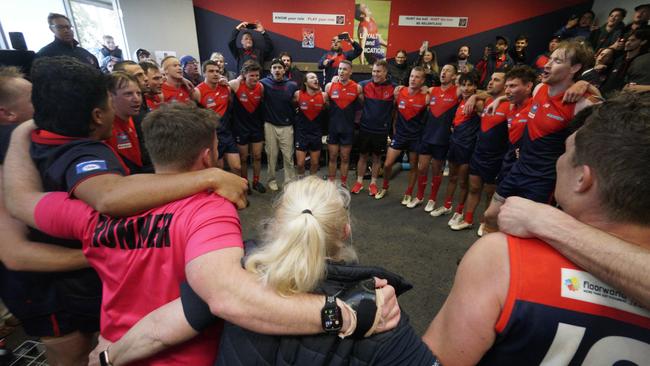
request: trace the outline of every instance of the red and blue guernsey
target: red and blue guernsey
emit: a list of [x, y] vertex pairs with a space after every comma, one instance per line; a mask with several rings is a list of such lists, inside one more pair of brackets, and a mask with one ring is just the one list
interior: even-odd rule
[[451, 126], [458, 106], [459, 100], [457, 93], [457, 87], [453, 85], [443, 90], [442, 87], [433, 87], [430, 94], [431, 98], [429, 104], [429, 111], [422, 138], [423, 142], [431, 145], [448, 146], [451, 133]]
[[183, 85], [177, 88], [166, 83], [166, 82], [162, 84], [161, 88], [163, 96], [164, 102], [175, 102], [173, 101], [184, 103], [190, 103], [191, 91]]
[[160, 94], [157, 94], [153, 95], [146, 95], [144, 99], [145, 99], [147, 107], [152, 111], [155, 110], [159, 107], [162, 102]]
[[218, 84], [213, 90], [207, 83], [203, 82], [196, 87], [200, 94], [199, 104], [205, 108], [211, 109], [221, 117], [217, 128], [218, 134], [229, 133], [231, 132], [230, 119], [230, 88], [227, 86]]
[[331, 82], [328, 94], [330, 99], [329, 120], [328, 143], [346, 145], [351, 145], [353, 141], [354, 122], [357, 104], [356, 102], [359, 95], [358, 88], [358, 84], [352, 80], [348, 80], [345, 84], [338, 82]]
[[[480, 122], [480, 128], [478, 131], [475, 148], [470, 163], [470, 174], [480, 175], [484, 181], [491, 184], [500, 170], [503, 158], [508, 148], [508, 126], [507, 117], [510, 107], [508, 102], [500, 104], [494, 113], [490, 115], [483, 113]], [[493, 100], [493, 98], [489, 98], [485, 101], [485, 105], [489, 105]]]
[[394, 90], [396, 85], [392, 82], [388, 80], [380, 84], [373, 82], [372, 79], [360, 82], [364, 97], [364, 104], [360, 124], [360, 131], [369, 132], [375, 134], [387, 134], [391, 125], [394, 102]]
[[507, 116], [508, 130], [508, 150], [504, 156], [500, 172], [499, 173], [498, 180], [502, 180], [510, 171], [510, 170], [517, 159], [518, 152], [517, 151], [520, 147], [521, 138], [529, 120], [528, 114], [532, 100], [532, 98], [527, 98], [522, 104], [518, 106], [508, 103], [510, 106]]
[[492, 348], [485, 354], [478, 365], [647, 365], [650, 360], [650, 312], [635, 304], [621, 292], [578, 267], [545, 243], [537, 239], [524, 239], [508, 236], [508, 245], [510, 268], [510, 282], [505, 304], [495, 327], [497, 337]]
[[323, 94], [320, 90], [313, 95], [310, 95], [307, 91], [300, 90], [298, 93], [298, 113], [296, 118], [295, 129], [296, 141], [304, 141], [321, 140], [322, 136], [322, 127], [323, 123], [322, 119], [326, 114], [322, 112], [325, 110], [325, 102]]
[[262, 84], [258, 82], [253, 88], [249, 88], [245, 82], [241, 82], [238, 88], [234, 93], [232, 113], [233, 125], [233, 131], [236, 136], [247, 135], [254, 131], [259, 131], [263, 129], [262, 112], [261, 104], [263, 96], [263, 88]]
[[412, 96], [409, 92], [409, 88], [405, 87], [399, 91], [396, 101], [398, 111], [397, 115], [395, 136], [395, 140], [402, 141], [419, 141], [421, 137], [425, 117], [427, 102], [425, 93], [421, 93], [419, 89]]
[[126, 121], [120, 118], [116, 115], [114, 118], [112, 138], [107, 139], [106, 143], [113, 148], [113, 150], [117, 152], [128, 167], [132, 174], [137, 173], [142, 173], [143, 163], [140, 143], [132, 117], [129, 117]]
[[461, 101], [457, 109], [452, 123], [453, 129], [450, 138], [450, 144], [456, 145], [468, 150], [473, 150], [476, 142], [476, 138], [480, 125], [480, 117], [477, 113], [473, 111], [467, 116], [463, 111], [466, 101]]

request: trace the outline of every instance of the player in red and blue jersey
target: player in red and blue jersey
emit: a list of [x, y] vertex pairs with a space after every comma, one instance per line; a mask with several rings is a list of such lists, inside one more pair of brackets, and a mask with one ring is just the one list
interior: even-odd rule
[[[620, 289], [605, 282], [569, 260], [542, 240], [533, 237], [528, 239], [496, 233], [480, 238], [464, 256], [459, 266], [451, 292], [423, 338], [443, 364], [472, 365], [590, 365], [648, 364], [650, 352], [650, 312], [634, 302]], [[650, 235], [650, 193], [648, 184], [650, 173], [645, 164], [639, 162], [639, 156], [650, 156], [650, 99], [648, 95], [638, 94], [611, 99], [580, 115], [587, 115], [584, 125], [566, 140], [566, 152], [556, 161], [557, 181], [555, 196], [565, 212], [575, 220], [605, 231], [630, 243], [620, 256], [629, 259], [650, 248], [647, 239]], [[612, 263], [607, 269], [613, 270], [617, 265]]]
[[432, 166], [431, 192], [425, 208], [426, 213], [434, 210], [436, 197], [441, 183], [444, 164], [447, 157], [451, 127], [459, 101], [459, 89], [455, 84], [457, 72], [456, 67], [452, 64], [447, 64], [441, 69], [440, 76], [441, 86], [429, 88], [430, 99], [426, 121], [419, 147], [418, 170], [418, 190], [416, 198], [406, 206], [413, 209], [423, 201], [427, 183], [428, 167]]
[[243, 64], [240, 77], [230, 81], [229, 84], [233, 94], [232, 99], [232, 132], [239, 151], [242, 178], [248, 179], [248, 163], [249, 151], [252, 156], [253, 170], [253, 179], [251, 188], [261, 193], [265, 193], [266, 189], [260, 181], [262, 152], [264, 141], [264, 131], [261, 105], [264, 93], [264, 86], [259, 81], [262, 68], [256, 61], [248, 61]]
[[371, 182], [369, 188], [369, 195], [374, 196], [378, 191], [376, 183], [381, 165], [381, 153], [386, 150], [388, 132], [393, 120], [394, 106], [394, 96], [395, 84], [388, 79], [388, 63], [384, 60], [378, 60], [373, 66], [371, 79], [360, 82], [364, 99], [359, 132], [359, 158], [357, 166], [357, 180], [351, 190], [352, 193], [357, 194], [363, 189], [363, 179], [367, 166], [368, 155], [372, 154]]
[[354, 121], [358, 103], [363, 102], [363, 96], [361, 90], [361, 86], [351, 79], [352, 71], [352, 65], [350, 61], [344, 60], [339, 62], [338, 73], [338, 80], [330, 82], [326, 85], [325, 90], [330, 101], [329, 112], [328, 138], [327, 138], [329, 158], [328, 167], [328, 178], [333, 181], [336, 177], [337, 161], [340, 153], [341, 160], [340, 167], [340, 177], [342, 185], [347, 186], [347, 178], [349, 167], [349, 160], [354, 138]]
[[458, 80], [458, 84], [460, 89], [461, 100], [456, 111], [452, 124], [452, 131], [449, 142], [450, 142], [447, 158], [449, 163], [449, 181], [447, 185], [446, 194], [444, 205], [432, 210], [430, 216], [435, 217], [448, 214], [452, 212], [452, 201], [457, 186], [460, 186], [460, 195], [457, 207], [452, 217], [449, 221], [450, 226], [462, 220], [462, 214], [468, 191], [468, 183], [469, 163], [474, 149], [477, 133], [480, 127], [480, 117], [474, 108], [466, 112], [465, 105], [468, 101], [470, 97], [476, 93], [478, 81], [474, 73], [461, 74]]
[[173, 56], [168, 56], [162, 60], [161, 65], [166, 78], [161, 88], [163, 97], [163, 102], [174, 102], [189, 103], [191, 102], [192, 90], [186, 86], [183, 80], [183, 71], [179, 60]]
[[294, 93], [294, 102], [298, 108], [294, 129], [296, 156], [296, 164], [299, 177], [304, 177], [305, 171], [305, 162], [307, 154], [309, 154], [310, 160], [310, 171], [311, 175], [316, 175], [319, 168], [319, 162], [322, 145], [322, 130], [323, 120], [326, 116], [325, 112], [328, 102], [328, 97], [326, 93], [322, 91], [319, 85], [316, 73], [308, 73], [305, 78], [300, 90]]
[[496, 177], [500, 170], [503, 158], [508, 146], [508, 126], [507, 117], [510, 107], [509, 103], [502, 103], [493, 114], [488, 114], [481, 105], [489, 105], [494, 98], [504, 95], [505, 79], [505, 72], [497, 71], [492, 74], [487, 90], [487, 99], [477, 102], [477, 106], [481, 111], [481, 119], [475, 147], [469, 166], [469, 191], [463, 220], [450, 226], [452, 230], [463, 230], [473, 226], [474, 213], [480, 201], [481, 195], [484, 189], [489, 203], [496, 187]]
[[[385, 196], [389, 188], [392, 166], [404, 150], [407, 150], [409, 154], [409, 162], [413, 168], [416, 166], [418, 157], [418, 146], [424, 124], [426, 109], [429, 99], [428, 93], [422, 90], [426, 77], [425, 71], [422, 67], [416, 66], [411, 71], [409, 79], [409, 87], [395, 88], [395, 103], [397, 111], [393, 129], [394, 129], [393, 138], [388, 148], [384, 168], [382, 189], [375, 195], [375, 199], [380, 199]], [[409, 174], [408, 186], [401, 204], [406, 205], [410, 201], [417, 174], [416, 169], [410, 169]]]
[[498, 208], [508, 196], [519, 196], [539, 202], [550, 202], [555, 184], [555, 163], [564, 150], [564, 142], [569, 133], [568, 124], [579, 111], [597, 102], [596, 98], [589, 96], [574, 103], [564, 103], [565, 91], [574, 84], [574, 79], [580, 75], [579, 71], [591, 62], [591, 51], [583, 45], [574, 41], [562, 42], [553, 53], [542, 74], [542, 83], [536, 87], [528, 116], [527, 126], [522, 137], [519, 158], [513, 165], [508, 175], [501, 180], [485, 215], [486, 230], [495, 230]]
[[220, 116], [219, 123], [217, 129], [219, 159], [217, 167], [223, 168], [225, 158], [230, 169], [234, 174], [241, 175], [241, 165], [239, 151], [232, 134], [230, 101], [231, 93], [230, 87], [225, 76], [220, 74], [220, 68], [216, 61], [208, 60], [202, 64], [202, 69], [205, 80], [194, 89], [192, 97], [200, 106], [212, 110]]

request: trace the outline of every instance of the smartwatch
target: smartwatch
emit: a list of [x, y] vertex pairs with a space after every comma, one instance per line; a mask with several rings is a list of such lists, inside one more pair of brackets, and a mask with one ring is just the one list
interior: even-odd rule
[[341, 331], [343, 324], [342, 315], [340, 307], [336, 304], [336, 296], [332, 295], [326, 295], [325, 304], [321, 310], [321, 317], [322, 327], [324, 331], [328, 334], [337, 334]]
[[110, 363], [109, 358], [108, 349], [103, 351], [99, 354], [99, 358], [100, 366], [114, 366]]

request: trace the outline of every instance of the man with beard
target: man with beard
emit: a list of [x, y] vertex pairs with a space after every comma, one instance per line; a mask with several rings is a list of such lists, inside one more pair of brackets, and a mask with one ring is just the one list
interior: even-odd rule
[[491, 77], [492, 73], [499, 69], [506, 71], [510, 68], [514, 66], [514, 62], [507, 52], [509, 46], [509, 42], [507, 38], [503, 36], [496, 36], [496, 42], [493, 48], [489, 45], [485, 47], [483, 58], [477, 63], [476, 68], [480, 76], [478, 87], [485, 88]]
[[144, 61], [139, 64], [145, 73], [147, 82], [145, 91], [144, 92], [144, 99], [146, 102], [147, 106], [150, 110], [154, 110], [158, 108], [162, 102], [162, 86], [164, 79], [158, 66], [152, 62], [148, 61]]
[[261, 80], [264, 87], [264, 101], [263, 105], [264, 117], [264, 136], [266, 152], [268, 159], [268, 187], [275, 192], [279, 189], [276, 179], [276, 166], [278, 155], [281, 151], [283, 159], [284, 175], [284, 181], [288, 183], [294, 176], [293, 156], [294, 138], [293, 128], [295, 113], [292, 102], [293, 97], [298, 88], [295, 83], [285, 78], [285, 64], [279, 59], [272, 59], [271, 64], [271, 75]]
[[[231, 35], [230, 41], [228, 43], [228, 47], [232, 55], [237, 61], [237, 70], [241, 70], [244, 63], [249, 60], [254, 60], [263, 66], [266, 60], [272, 57], [274, 49], [273, 43], [270, 37], [260, 22], [253, 23], [243, 22], [236, 26]], [[263, 38], [263, 46], [255, 45], [251, 29], [261, 34]], [[242, 47], [238, 49], [236, 42], [238, 36], [240, 32], [242, 33], [240, 42]], [[243, 31], [243, 33], [241, 29], [247, 29]]]
[[467, 45], [463, 45], [459, 47], [457, 54], [457, 59], [454, 65], [456, 67], [457, 73], [466, 73], [470, 72], [474, 70], [474, 66], [469, 61], [470, 51], [470, 47]]
[[181, 66], [183, 70], [183, 78], [188, 80], [192, 83], [194, 87], [201, 83], [202, 79], [201, 75], [199, 71], [199, 63], [193, 56], [187, 55], [180, 58], [180, 63], [181, 61]]
[[302, 85], [300, 90], [295, 92], [293, 100], [298, 107], [295, 126], [295, 136], [296, 162], [299, 179], [305, 176], [305, 161], [308, 153], [310, 158], [310, 171], [311, 175], [316, 175], [319, 169], [319, 161], [322, 148], [322, 126], [324, 122], [322, 120], [326, 115], [326, 110], [328, 103], [328, 98], [326, 93], [322, 91], [319, 85], [317, 75], [311, 72], [306, 75], [306, 79]]
[[377, 180], [381, 163], [381, 154], [386, 148], [388, 133], [392, 122], [394, 110], [394, 94], [395, 84], [387, 79], [387, 61], [379, 60], [372, 67], [372, 79], [360, 82], [363, 95], [363, 109], [361, 117], [359, 137], [359, 158], [357, 166], [357, 180], [351, 190], [352, 194], [358, 194], [363, 188], [363, 179], [369, 154], [372, 155], [371, 181], [369, 188], [369, 195], [374, 196], [378, 193]]
[[[333, 37], [331, 44], [331, 50], [323, 55], [319, 61], [318, 66], [319, 69], [324, 70], [324, 76], [323, 83], [327, 83], [331, 81], [332, 77], [337, 74], [339, 65], [342, 60], [346, 60], [351, 61], [360, 56], [363, 51], [359, 43], [351, 39], [348, 33], [344, 32], [344, 38], [342, 39], [337, 36]], [[354, 49], [344, 52], [340, 43], [344, 40], [349, 43]]]
[[219, 73], [219, 67], [215, 61], [209, 60], [202, 65], [202, 71], [206, 79], [194, 89], [192, 98], [200, 105], [215, 112], [219, 117], [219, 123], [217, 127], [218, 149], [218, 155], [217, 166], [223, 168], [225, 159], [232, 172], [237, 175], [241, 175], [241, 169], [239, 152], [232, 135], [231, 128], [230, 89], [227, 79]]
[[293, 63], [291, 55], [287, 52], [282, 52], [278, 56], [282, 61], [285, 65], [286, 71], [285, 77], [294, 82], [299, 86], [302, 85], [305, 77], [304, 75]]
[[58, 56], [69, 56], [77, 59], [84, 63], [89, 64], [94, 67], [99, 68], [99, 63], [95, 56], [85, 49], [79, 46], [79, 42], [74, 39], [74, 30], [69, 19], [65, 15], [54, 13], [50, 13], [47, 19], [49, 27], [55, 37], [54, 41], [40, 49], [35, 57]]

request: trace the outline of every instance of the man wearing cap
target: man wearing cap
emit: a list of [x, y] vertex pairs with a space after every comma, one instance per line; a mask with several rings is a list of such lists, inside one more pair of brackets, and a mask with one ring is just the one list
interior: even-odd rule
[[191, 82], [195, 87], [202, 82], [202, 78], [198, 66], [198, 62], [194, 57], [190, 55], [185, 56], [181, 57], [180, 61], [183, 72], [183, 77]]
[[[253, 23], [243, 22], [237, 25], [233, 31], [228, 46], [233, 56], [237, 61], [237, 71], [241, 70], [244, 63], [249, 60], [257, 61], [263, 68], [265, 60], [272, 58], [272, 54], [274, 53], [274, 46], [270, 37], [260, 22]], [[263, 45], [255, 45], [252, 32], [249, 30], [252, 29], [260, 33], [263, 38]], [[239, 34], [243, 30], [240, 41], [242, 48], [237, 48], [236, 40]]]
[[78, 42], [74, 39], [74, 30], [68, 17], [64, 15], [55, 13], [50, 13], [47, 18], [50, 29], [55, 37], [54, 41], [39, 50], [35, 57], [60, 56], [69, 56], [77, 59], [84, 63], [89, 64], [99, 69], [99, 63], [96, 57], [84, 48], [80, 47]]
[[480, 75], [480, 79], [479, 86], [482, 88], [486, 88], [487, 84], [493, 72], [498, 69], [507, 70], [514, 66], [514, 62], [507, 52], [509, 42], [507, 38], [503, 36], [497, 36], [494, 48], [490, 46], [485, 47], [483, 59], [477, 63], [476, 68]]
[[141, 49], [136, 50], [135, 55], [138, 62], [148, 61], [152, 61], [151, 57], [151, 53], [149, 51], [139, 48]]
[[648, 28], [648, 23], [650, 19], [650, 4], [642, 4], [634, 8], [635, 12], [632, 22], [626, 26], [623, 32], [626, 38], [635, 30]]
[[[351, 61], [360, 56], [363, 50], [358, 42], [352, 40], [346, 32], [345, 32], [340, 35], [345, 38], [340, 38], [337, 36], [333, 37], [331, 44], [331, 50], [323, 55], [318, 63], [318, 67], [320, 70], [324, 70], [324, 77], [323, 84], [330, 82], [333, 76], [337, 74], [339, 65], [342, 60], [347, 60]], [[344, 52], [341, 45], [342, 40], [347, 41], [354, 49]]]

